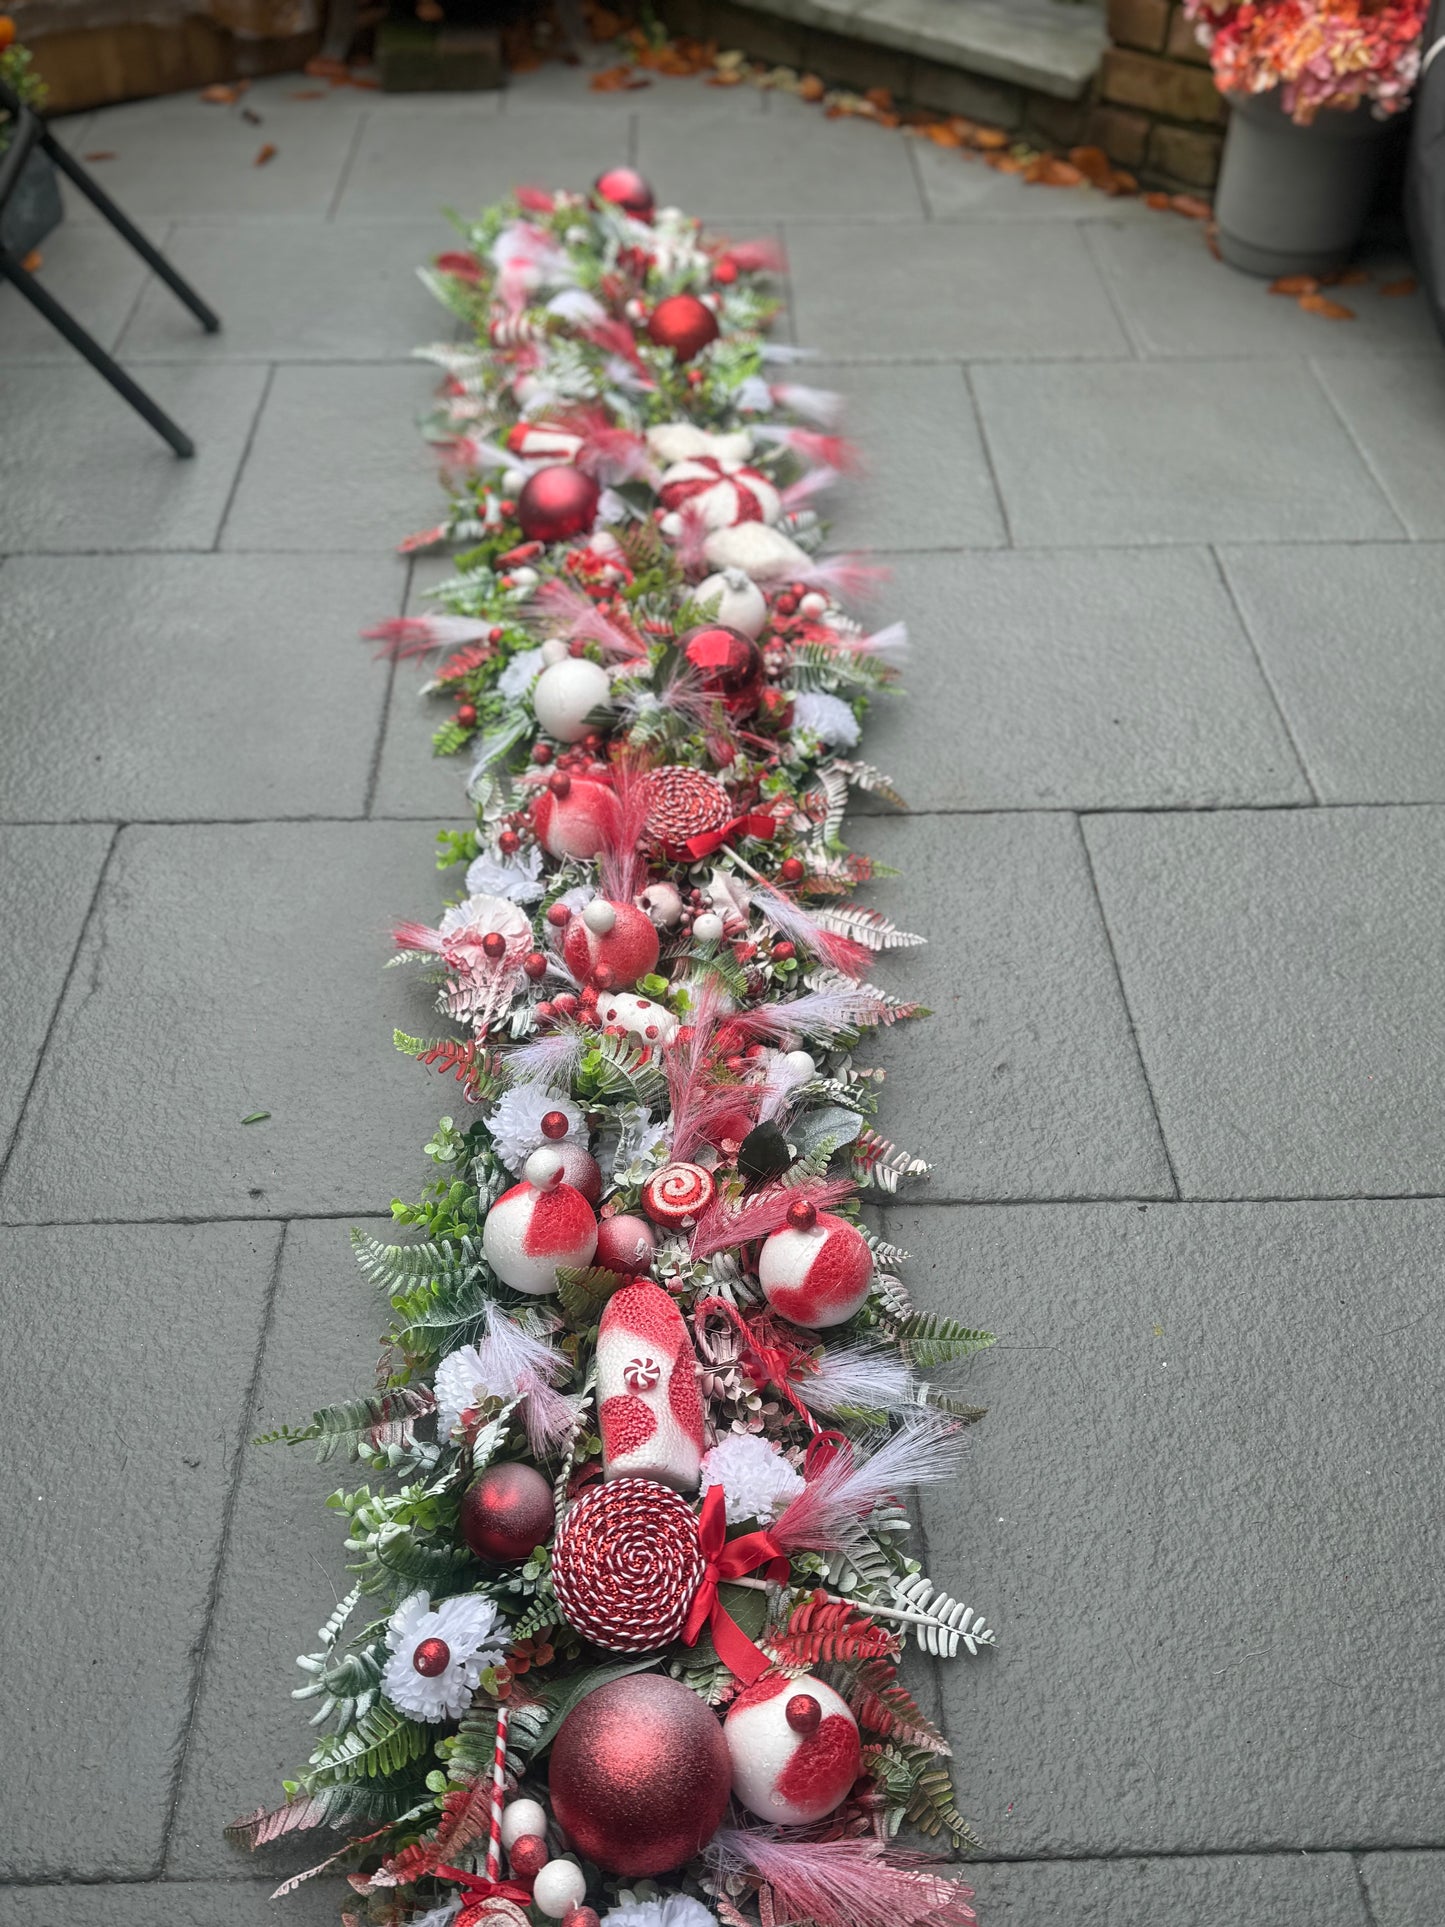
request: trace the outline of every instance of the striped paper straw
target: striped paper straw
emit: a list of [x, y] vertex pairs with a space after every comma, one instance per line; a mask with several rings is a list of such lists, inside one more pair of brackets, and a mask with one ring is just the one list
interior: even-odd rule
[[507, 1704], [503, 1701], [498, 1704], [493, 1770], [489, 1839], [486, 1867], [486, 1879], [495, 1882], [500, 1878], [502, 1845], [501, 1836], [501, 1823], [506, 1777], [506, 1743], [509, 1716]]

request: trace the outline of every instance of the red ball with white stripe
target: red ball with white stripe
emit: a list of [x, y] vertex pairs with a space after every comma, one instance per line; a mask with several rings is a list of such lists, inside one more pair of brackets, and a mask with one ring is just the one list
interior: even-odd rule
[[599, 1417], [605, 1478], [639, 1477], [655, 1480], [684, 1493], [697, 1490], [703, 1446], [703, 1410], [697, 1379], [697, 1361], [684, 1320], [669, 1293], [650, 1281], [640, 1280], [611, 1296], [600, 1322], [596, 1358]]
[[677, 514], [688, 504], [700, 516], [705, 530], [715, 531], [747, 522], [775, 523], [782, 509], [779, 494], [771, 481], [757, 469], [734, 459], [703, 455], [679, 461], [664, 471], [659, 492], [664, 509]]
[[631, 903], [615, 902], [596, 897], [568, 924], [563, 942], [563, 957], [568, 967], [581, 982], [594, 984], [600, 989], [626, 989], [655, 968], [661, 950], [656, 929], [646, 914]]
[[758, 1276], [766, 1299], [774, 1311], [791, 1322], [807, 1328], [824, 1328], [844, 1322], [859, 1310], [868, 1296], [874, 1267], [872, 1250], [860, 1232], [845, 1220], [801, 1202], [792, 1209], [788, 1226], [766, 1238], [759, 1253]]
[[858, 1723], [846, 1703], [832, 1688], [813, 1678], [792, 1679], [772, 1674], [745, 1689], [732, 1704], [723, 1726], [732, 1764], [734, 1797], [750, 1812], [764, 1820], [790, 1826], [810, 1824], [833, 1812], [847, 1796], [862, 1771]]
[[557, 1291], [557, 1269], [590, 1265], [596, 1249], [597, 1223], [593, 1208], [582, 1193], [564, 1180], [564, 1158], [551, 1146], [543, 1146], [527, 1159], [523, 1181], [502, 1194], [493, 1204], [483, 1225], [483, 1255], [499, 1279], [512, 1289], [530, 1295], [544, 1295]]

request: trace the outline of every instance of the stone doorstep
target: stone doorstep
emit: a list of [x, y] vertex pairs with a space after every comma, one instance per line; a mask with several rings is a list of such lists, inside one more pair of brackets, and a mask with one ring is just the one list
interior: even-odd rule
[[811, 28], [829, 30], [859, 42], [900, 50], [944, 65], [1010, 82], [1064, 99], [1079, 99], [1088, 91], [1109, 41], [1104, 16], [1099, 7], [1062, 0], [739, 0], [745, 8]]

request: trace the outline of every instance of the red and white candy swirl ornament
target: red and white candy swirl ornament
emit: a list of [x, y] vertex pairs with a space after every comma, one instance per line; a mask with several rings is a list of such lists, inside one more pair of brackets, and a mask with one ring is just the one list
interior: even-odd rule
[[671, 1643], [681, 1632], [688, 1608], [703, 1577], [705, 1565], [692, 1508], [669, 1487], [645, 1478], [629, 1478], [590, 1488], [572, 1508], [559, 1528], [553, 1549], [552, 1571], [557, 1600], [569, 1625], [599, 1647], [615, 1652], [653, 1652]]
[[662, 525], [665, 533], [677, 532], [669, 527], [669, 518], [689, 506], [709, 532], [748, 522], [775, 523], [781, 512], [781, 499], [772, 482], [759, 470], [740, 461], [714, 455], [700, 455], [677, 462], [664, 472], [658, 496], [668, 514]]
[[699, 1165], [687, 1162], [676, 1162], [658, 1169], [642, 1186], [641, 1201], [643, 1211], [652, 1222], [669, 1229], [681, 1229], [689, 1226], [710, 1206], [716, 1195], [716, 1182], [711, 1172]]

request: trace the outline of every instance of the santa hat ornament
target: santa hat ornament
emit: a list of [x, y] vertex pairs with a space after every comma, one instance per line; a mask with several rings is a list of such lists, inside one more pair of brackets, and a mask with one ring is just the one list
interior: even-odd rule
[[595, 727], [589, 719], [593, 712], [609, 707], [612, 694], [611, 680], [604, 668], [587, 658], [567, 656], [544, 667], [532, 690], [533, 711], [541, 728], [557, 740], [569, 744], [582, 740]]
[[669, 1294], [651, 1281], [640, 1280], [610, 1297], [601, 1319], [596, 1354], [598, 1410], [605, 1478], [641, 1477], [657, 1481], [684, 1493], [697, 1490], [703, 1446], [703, 1411], [697, 1380], [697, 1362], [682, 1314]]
[[761, 471], [736, 460], [706, 454], [676, 462], [663, 473], [658, 498], [669, 513], [662, 524], [665, 533], [676, 533], [682, 522], [673, 527], [671, 518], [687, 507], [700, 518], [704, 529], [715, 531], [743, 523], [760, 522], [771, 525], [781, 513], [781, 499], [774, 485]]
[[693, 600], [702, 607], [716, 601], [715, 621], [756, 641], [767, 621], [768, 603], [763, 593], [745, 572], [737, 568], [729, 568], [709, 576], [701, 582], [693, 593]]
[[549, 856], [585, 860], [596, 856], [615, 839], [617, 828], [617, 799], [608, 785], [561, 771], [535, 796], [530, 813], [534, 832]]
[[696, 295], [681, 293], [663, 299], [653, 311], [647, 322], [647, 335], [654, 346], [671, 350], [678, 361], [690, 361], [719, 336], [720, 328], [716, 314]]
[[612, 901], [596, 897], [568, 924], [563, 942], [563, 960], [578, 979], [605, 989], [627, 988], [654, 969], [660, 949], [656, 928], [642, 910], [630, 903]]
[[803, 1199], [790, 1208], [788, 1226], [766, 1238], [759, 1253], [758, 1274], [765, 1298], [774, 1311], [794, 1324], [813, 1329], [844, 1323], [860, 1309], [868, 1296], [874, 1268], [872, 1251], [863, 1235], [845, 1219], [820, 1211]]
[[555, 1148], [546, 1145], [527, 1158], [524, 1180], [502, 1194], [490, 1208], [483, 1227], [483, 1255], [499, 1279], [516, 1292], [538, 1296], [556, 1292], [558, 1269], [590, 1265], [596, 1249], [597, 1223], [593, 1209], [581, 1192], [564, 1180], [564, 1160]]
[[731, 1705], [723, 1726], [732, 1764], [734, 1798], [751, 1813], [766, 1821], [789, 1826], [811, 1825], [833, 1811], [844, 1801], [862, 1770], [858, 1723], [843, 1698], [816, 1678], [791, 1679], [771, 1674], [744, 1690]]

